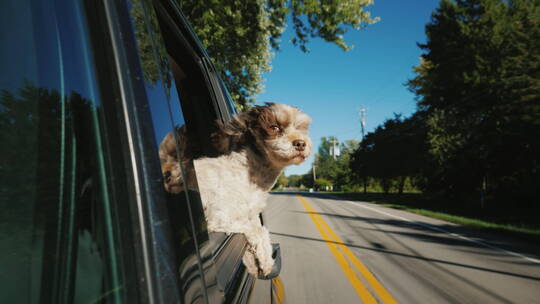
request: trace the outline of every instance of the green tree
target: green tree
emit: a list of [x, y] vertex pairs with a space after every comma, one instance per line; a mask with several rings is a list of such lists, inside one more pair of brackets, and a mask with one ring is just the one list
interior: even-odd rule
[[294, 32], [291, 42], [305, 52], [309, 51], [307, 45], [310, 38], [319, 37], [346, 50], [352, 48], [344, 42], [343, 36], [349, 28], [360, 29], [369, 24], [376, 22], [379, 18], [372, 18], [364, 8], [372, 4], [373, 0], [269, 0], [261, 1], [239, 0], [214, 0], [202, 1], [190, 0], [188, 1], [178, 1], [184, 13], [209, 53], [229, 88], [232, 96], [240, 107], [245, 107], [262, 88], [262, 74], [269, 71], [272, 54], [271, 49], [279, 50], [281, 36], [289, 20]]
[[354, 178], [367, 188], [369, 180], [375, 179], [380, 185], [384, 192], [390, 192], [394, 187], [399, 194], [404, 192], [407, 180], [412, 180], [419, 183], [423, 174], [428, 166], [427, 148], [425, 144], [425, 123], [422, 112], [418, 112], [406, 119], [396, 114], [394, 118], [386, 120], [383, 125], [379, 126], [372, 132], [368, 133], [357, 150], [353, 153], [350, 165]]
[[308, 188], [312, 187], [314, 185], [313, 174], [312, 170], [309, 171], [309, 172], [301, 176], [300, 183], [300, 185], [298, 186], [303, 187], [301, 186]]
[[326, 191], [331, 189], [332, 185], [333, 184], [329, 181], [323, 178], [317, 178], [315, 181], [315, 189], [319, 191]]
[[425, 51], [420, 65], [414, 69], [418, 75], [408, 83], [410, 89], [417, 94], [419, 108], [426, 113], [427, 137], [430, 152], [439, 166], [428, 176], [430, 187], [452, 193], [474, 193], [485, 186], [494, 193], [539, 199], [538, 187], [533, 185], [540, 183], [540, 146], [537, 139], [540, 134], [540, 1], [522, 0], [507, 1], [497, 0], [465, 0], [455, 1], [443, 0], [426, 28], [427, 43], [419, 46]]
[[281, 189], [289, 186], [289, 179], [285, 176], [286, 175], [282, 172], [279, 176], [277, 180], [275, 185], [274, 185], [273, 189]]
[[289, 187], [298, 187], [300, 186], [300, 182], [302, 177], [302, 175], [291, 175], [287, 177], [289, 182]]
[[[350, 140], [340, 143], [336, 137], [330, 136], [330, 137], [321, 137], [321, 144], [319, 145], [318, 152], [315, 156], [314, 164], [316, 169], [316, 176], [322, 178], [331, 182], [336, 190], [340, 190], [343, 186], [348, 185], [350, 186], [352, 182], [350, 165], [351, 155], [359, 145], [359, 141]], [[340, 151], [339, 155], [334, 157], [331, 153], [331, 150], [335, 148]]]

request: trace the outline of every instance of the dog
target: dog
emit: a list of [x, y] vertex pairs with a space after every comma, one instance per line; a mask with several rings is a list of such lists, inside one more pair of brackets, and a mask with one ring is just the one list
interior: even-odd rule
[[[271, 273], [274, 263], [272, 256], [272, 247], [268, 230], [262, 225], [259, 216], [265, 207], [268, 193], [285, 167], [289, 165], [302, 163], [311, 153], [312, 143], [308, 135], [308, 130], [311, 120], [309, 116], [298, 109], [284, 104], [267, 103], [263, 106], [254, 106], [248, 111], [237, 115], [227, 123], [217, 123], [217, 130], [211, 135], [212, 143], [219, 152], [218, 157], [203, 157], [194, 159], [194, 171], [189, 169], [182, 171], [180, 167], [185, 168], [189, 167], [180, 164], [189, 160], [185, 127], [177, 129], [176, 142], [172, 133], [168, 134], [160, 144], [160, 156], [166, 191], [177, 193], [188, 188], [196, 178], [209, 231], [245, 234], [248, 246], [243, 257], [243, 262], [249, 273], [258, 276], [266, 276]], [[180, 154], [180, 160], [175, 155]]]

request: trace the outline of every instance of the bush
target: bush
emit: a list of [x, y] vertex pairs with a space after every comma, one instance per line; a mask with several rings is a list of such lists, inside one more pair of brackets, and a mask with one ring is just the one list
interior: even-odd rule
[[331, 182], [323, 178], [317, 178], [315, 181], [315, 189], [319, 191], [331, 191], [333, 187]]

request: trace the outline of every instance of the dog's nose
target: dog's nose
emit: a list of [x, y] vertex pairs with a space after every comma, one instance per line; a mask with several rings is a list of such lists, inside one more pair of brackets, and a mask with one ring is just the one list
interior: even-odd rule
[[166, 171], [164, 174], [165, 181], [166, 183], [170, 182], [171, 176], [172, 175], [170, 171]]
[[294, 144], [293, 145], [297, 151], [304, 151], [306, 146], [306, 142], [303, 140], [294, 140], [292, 144]]

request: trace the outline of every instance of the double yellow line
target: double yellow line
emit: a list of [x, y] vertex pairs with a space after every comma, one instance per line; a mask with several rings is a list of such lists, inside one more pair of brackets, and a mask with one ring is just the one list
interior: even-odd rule
[[383, 303], [398, 303], [384, 287], [363, 264], [356, 257], [338, 236], [334, 232], [326, 222], [315, 210], [307, 200], [298, 194], [297, 197], [310, 216], [316, 227], [346, 276], [349, 280], [360, 299], [364, 303], [378, 303], [375, 298], [366, 287], [355, 271], [352, 266], [359, 272], [361, 276], [371, 289], [379, 300]]

